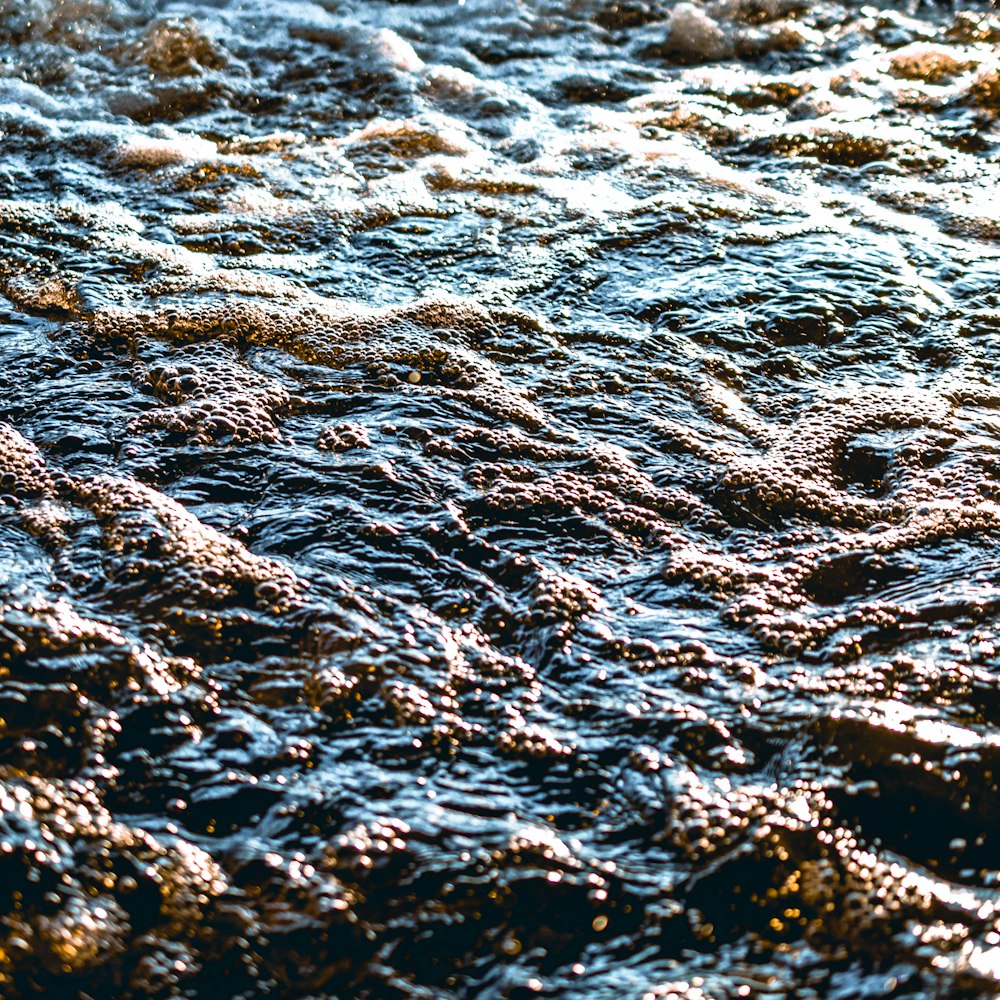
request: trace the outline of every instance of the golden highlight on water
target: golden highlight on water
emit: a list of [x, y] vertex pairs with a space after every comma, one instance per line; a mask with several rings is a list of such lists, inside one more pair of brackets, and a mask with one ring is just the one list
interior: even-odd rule
[[0, 996], [5, 1000], [825, 1000], [996, 997], [1000, 982], [1000, 11], [978, 0], [311, 0], [0, 0]]

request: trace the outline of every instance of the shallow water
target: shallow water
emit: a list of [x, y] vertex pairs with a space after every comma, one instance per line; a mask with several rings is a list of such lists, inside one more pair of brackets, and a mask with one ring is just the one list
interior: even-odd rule
[[982, 997], [1000, 992], [1000, 214], [997, 209], [1000, 15], [984, 3], [861, 5], [790, 0], [362, 2], [0, 0], [0, 600], [0, 994], [7, 998], [653, 998]]

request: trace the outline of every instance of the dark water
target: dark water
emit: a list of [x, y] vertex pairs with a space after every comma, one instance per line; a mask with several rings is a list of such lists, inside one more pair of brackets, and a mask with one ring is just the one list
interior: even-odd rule
[[1000, 993], [1000, 229], [998, 149], [1000, 16], [983, 3], [874, 6], [805, 0], [463, 0], [457, 3], [0, 0], [0, 582], [0, 996], [66, 998], [687, 998], [984, 997]]

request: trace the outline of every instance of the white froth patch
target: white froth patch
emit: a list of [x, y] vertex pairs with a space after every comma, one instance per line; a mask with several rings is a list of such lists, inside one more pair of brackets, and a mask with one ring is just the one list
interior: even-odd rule
[[425, 64], [413, 48], [411, 44], [394, 32], [388, 29], [383, 29], [372, 35], [372, 43], [375, 53], [391, 66], [403, 72], [417, 72], [423, 69]]
[[[783, 0], [754, 0], [750, 2], [733, 1], [707, 4], [684, 2], [675, 5], [665, 23], [665, 33], [660, 37], [668, 52], [679, 55], [692, 62], [710, 62], [729, 59], [735, 56], [757, 55], [774, 50], [793, 50], [807, 42], [822, 46], [824, 39], [822, 33], [798, 21], [786, 16], [798, 7], [798, 3], [787, 3]], [[762, 14], [765, 22], [758, 22]]]
[[9, 104], [16, 107], [30, 108], [50, 118], [69, 117], [67, 106], [62, 102], [55, 100], [35, 85], [15, 78], [0, 79], [0, 104], [5, 105]]
[[720, 58], [729, 51], [731, 43], [718, 23], [714, 20], [701, 8], [692, 3], [679, 3], [672, 12], [667, 23], [667, 31], [670, 42], [679, 51], [709, 59]]
[[602, 177], [580, 180], [561, 177], [554, 178], [544, 185], [540, 185], [550, 198], [563, 203], [568, 210], [578, 212], [592, 218], [598, 218], [609, 213], [624, 213], [636, 210], [638, 202], [626, 192], [614, 186], [612, 182]]
[[830, 123], [859, 122], [871, 121], [872, 107], [870, 100], [864, 97], [838, 95], [829, 90], [817, 90], [796, 100], [790, 107], [796, 120], [817, 120], [824, 119]]
[[59, 123], [31, 108], [25, 106], [16, 101], [12, 103], [0, 103], [0, 135], [9, 130], [27, 127], [34, 131], [50, 137], [60, 135], [62, 131]]
[[408, 171], [402, 173], [390, 174], [371, 182], [369, 186], [369, 196], [361, 203], [370, 211], [387, 211], [394, 215], [418, 212], [433, 212], [437, 206], [433, 194], [429, 191], [422, 175]]
[[451, 121], [433, 116], [434, 120], [407, 119], [401, 120], [375, 119], [361, 129], [348, 135], [341, 141], [347, 145], [386, 141], [397, 145], [403, 150], [410, 149], [426, 155], [434, 153], [457, 156], [465, 156], [482, 149], [470, 139], [467, 131], [454, 125]]
[[225, 152], [253, 155], [271, 153], [283, 151], [292, 146], [304, 146], [307, 142], [307, 138], [303, 133], [295, 131], [278, 131], [258, 136], [240, 135], [234, 136], [227, 141], [224, 147]]
[[944, 47], [920, 42], [916, 42], [897, 50], [889, 60], [889, 71], [894, 77], [931, 83], [946, 81], [975, 67], [980, 60], [972, 58], [957, 58], [954, 52]]
[[456, 98], [461, 97], [471, 98], [487, 89], [495, 90], [494, 86], [487, 88], [487, 83], [469, 72], [456, 67], [445, 65], [437, 65], [427, 69], [426, 82], [427, 88], [437, 95]]
[[256, 187], [247, 187], [236, 192], [228, 199], [226, 207], [229, 212], [238, 214], [259, 215], [267, 217], [274, 217], [287, 213], [288, 204], [287, 200], [277, 198], [268, 190]]
[[218, 158], [218, 148], [215, 143], [197, 136], [164, 130], [173, 134], [158, 136], [135, 133], [120, 141], [114, 152], [115, 160], [124, 165], [151, 168], [195, 162], [211, 162]]
[[431, 99], [472, 102], [478, 103], [480, 110], [489, 110], [494, 113], [507, 111], [514, 107], [523, 112], [529, 110], [544, 114], [546, 110], [542, 104], [525, 92], [516, 90], [501, 81], [483, 79], [466, 70], [448, 65], [431, 65], [424, 72], [422, 89]]

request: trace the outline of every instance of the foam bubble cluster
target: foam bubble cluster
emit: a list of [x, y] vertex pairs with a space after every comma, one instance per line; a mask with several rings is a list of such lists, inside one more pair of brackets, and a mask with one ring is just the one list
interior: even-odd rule
[[0, 396], [0, 993], [5, 997], [231, 998], [769, 998], [992, 996], [999, 990], [1000, 462], [996, 133], [1000, 20], [990, 6], [761, 0], [322, 3], [0, 0]]

